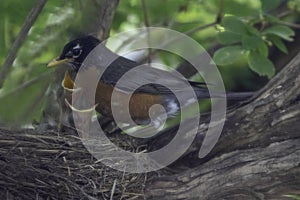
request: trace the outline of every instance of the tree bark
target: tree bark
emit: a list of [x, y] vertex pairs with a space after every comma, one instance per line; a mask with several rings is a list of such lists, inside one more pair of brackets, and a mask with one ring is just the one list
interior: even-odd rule
[[99, 3], [99, 11], [97, 14], [97, 37], [102, 40], [104, 40], [108, 38], [110, 29], [114, 16], [116, 10], [119, 3], [119, 0], [101, 0]]

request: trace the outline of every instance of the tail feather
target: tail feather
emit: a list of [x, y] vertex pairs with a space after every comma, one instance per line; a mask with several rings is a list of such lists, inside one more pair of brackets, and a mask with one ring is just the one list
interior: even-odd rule
[[226, 98], [228, 100], [235, 100], [240, 101], [248, 99], [253, 96], [254, 92], [235, 92], [219, 93], [215, 92], [209, 93], [208, 91], [200, 90], [195, 90], [196, 94], [198, 99], [215, 98]]
[[254, 94], [254, 92], [230, 92], [226, 93], [226, 98], [229, 100], [245, 100], [251, 98]]

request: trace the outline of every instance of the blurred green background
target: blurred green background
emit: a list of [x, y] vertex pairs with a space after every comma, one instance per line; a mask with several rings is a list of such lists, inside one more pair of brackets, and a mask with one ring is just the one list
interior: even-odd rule
[[[96, 32], [96, 17], [101, 1], [93, 0], [76, 0], [72, 1], [52, 0], [48, 1], [31, 29], [14, 62], [11, 71], [5, 78], [4, 84], [0, 91], [0, 124], [6, 126], [16, 125], [18, 126], [31, 124], [34, 120], [39, 121], [41, 117], [49, 91], [49, 87], [54, 80], [54, 69], [47, 69], [46, 64], [52, 59], [59, 55], [63, 47], [70, 39], [80, 35]], [[149, 26], [157, 26], [170, 28], [184, 33], [215, 21], [218, 13], [222, 7], [222, 14], [233, 15], [241, 19], [248, 21], [262, 20], [262, 13], [269, 9], [277, 9], [281, 2], [282, 7], [275, 11], [274, 15], [284, 12], [292, 12], [284, 20], [292, 23], [299, 19], [298, 10], [299, 0], [287, 1], [266, 1], [265, 5], [273, 5], [262, 11], [262, 0], [237, 0], [225, 1], [220, 5], [221, 0], [145, 0]], [[3, 64], [29, 12], [36, 3], [36, 0], [2, 0], [0, 6], [0, 63]], [[233, 64], [225, 66], [219, 66], [227, 90], [234, 91], [240, 91], [257, 90], [267, 82], [267, 77], [262, 77], [251, 71], [247, 65], [246, 58], [242, 58]], [[133, 28], [145, 26], [141, 0], [121, 0], [117, 9], [111, 28], [110, 35]], [[220, 27], [214, 25], [200, 31], [195, 31], [191, 36], [207, 49], [220, 45], [217, 39], [217, 35]], [[179, 58], [162, 53], [156, 55], [156, 59], [160, 59], [165, 63], [174, 68], [182, 62]], [[193, 80], [199, 80], [195, 76]]]

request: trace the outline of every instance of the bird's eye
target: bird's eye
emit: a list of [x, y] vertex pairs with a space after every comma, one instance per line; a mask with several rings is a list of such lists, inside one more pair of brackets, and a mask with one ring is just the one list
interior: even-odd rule
[[78, 48], [74, 48], [72, 51], [73, 56], [74, 58], [78, 58], [81, 54], [82, 53], [82, 49]]

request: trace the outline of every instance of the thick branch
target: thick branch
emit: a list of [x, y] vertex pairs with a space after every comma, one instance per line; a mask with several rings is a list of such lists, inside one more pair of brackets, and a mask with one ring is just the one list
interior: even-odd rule
[[175, 176], [170, 176], [160, 177], [149, 182], [146, 188], [147, 199], [161, 199], [167, 197], [163, 199], [188, 199], [197, 198], [202, 200], [215, 199], [284, 199], [282, 195], [299, 193], [300, 179], [300, 171], [299, 164], [300, 148], [299, 146], [300, 138], [292, 140], [288, 140], [283, 142], [275, 143], [264, 148], [257, 148], [245, 150], [239, 150], [231, 152], [215, 158], [195, 168]]
[[99, 11], [97, 15], [97, 37], [102, 40], [104, 40], [108, 38], [111, 25], [115, 12], [119, 2], [119, 0], [101, 0], [99, 3]]

